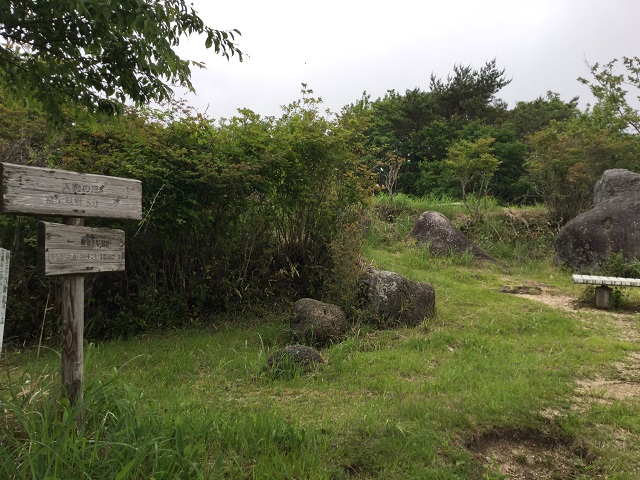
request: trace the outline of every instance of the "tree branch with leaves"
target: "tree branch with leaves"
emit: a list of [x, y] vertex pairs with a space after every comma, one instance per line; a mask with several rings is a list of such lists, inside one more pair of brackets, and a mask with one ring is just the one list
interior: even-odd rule
[[235, 55], [242, 61], [242, 53], [234, 41], [238, 30], [220, 31], [206, 26], [195, 10], [184, 0], [121, 0], [117, 2], [102, 0], [75, 0], [67, 2], [52, 0], [10, 0], [0, 3], [0, 87], [8, 100], [31, 106], [36, 104], [55, 121], [61, 121], [65, 107], [90, 113], [120, 114], [126, 101], [139, 105], [170, 100], [175, 86], [193, 89], [190, 79], [192, 66], [203, 67], [203, 64], [181, 58], [175, 51], [181, 40], [190, 35], [204, 35], [205, 46], [228, 59]]
[[[616, 67], [619, 59], [614, 59], [608, 63], [601, 65], [597, 63], [591, 65], [587, 64], [594, 79], [590, 80], [581, 77], [577, 80], [587, 85], [598, 102], [594, 108], [594, 113], [605, 119], [618, 123], [610, 126], [618, 129], [629, 128], [636, 133], [640, 133], [640, 114], [637, 109], [631, 106], [628, 97], [630, 89], [640, 91], [640, 57], [622, 57], [622, 64], [626, 72], [617, 74]], [[640, 95], [636, 95], [636, 102], [640, 100]]]

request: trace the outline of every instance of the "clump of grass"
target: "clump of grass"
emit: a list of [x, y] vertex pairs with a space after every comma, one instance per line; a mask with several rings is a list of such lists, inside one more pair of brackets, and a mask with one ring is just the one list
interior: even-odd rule
[[636, 278], [640, 278], [640, 261], [636, 259], [625, 259], [623, 252], [612, 253], [608, 260], [598, 267], [593, 273], [606, 276]]
[[471, 239], [494, 256], [504, 261], [515, 262], [522, 264], [535, 259], [548, 258], [553, 251], [553, 240], [557, 232], [548, 222], [545, 207], [509, 207], [497, 208], [493, 209], [478, 222], [468, 222], [460, 226], [461, 230]]
[[193, 478], [202, 475], [202, 466], [207, 464], [206, 438], [201, 435], [187, 436], [188, 423], [179, 418], [166, 423], [162, 416], [143, 411], [132, 389], [116, 381], [96, 382], [88, 386], [85, 393], [83, 425], [78, 429], [77, 420], [80, 410], [60, 394], [61, 388], [57, 375], [48, 374], [38, 377], [26, 374], [15, 380], [9, 379], [3, 386], [3, 393], [0, 399], [4, 412], [1, 431], [0, 476], [4, 478], [26, 479], [37, 478], [149, 478], [158, 473], [176, 478]]
[[246, 471], [256, 459], [276, 459], [305, 448], [311, 439], [304, 428], [297, 427], [273, 412], [266, 413], [258, 410], [242, 412], [195, 412], [172, 415], [156, 409], [144, 402], [141, 394], [115, 377], [88, 385], [85, 392], [83, 425], [78, 429], [77, 421], [79, 410], [60, 395], [61, 387], [57, 375], [47, 374], [36, 377], [25, 373], [20, 378], [3, 381], [0, 406], [4, 414], [0, 419], [0, 478], [24, 479], [47, 478], [94, 478], [99, 479], [158, 478], [212, 478]]

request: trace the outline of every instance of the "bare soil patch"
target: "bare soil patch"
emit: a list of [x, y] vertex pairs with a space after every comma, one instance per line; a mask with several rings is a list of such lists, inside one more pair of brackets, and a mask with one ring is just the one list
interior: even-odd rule
[[573, 297], [560, 294], [554, 291], [552, 287], [543, 283], [531, 281], [526, 281], [521, 285], [505, 285], [499, 290], [522, 298], [526, 298], [543, 303], [552, 307], [564, 309], [570, 311], [574, 311], [578, 309], [580, 305], [578, 301]]
[[621, 339], [630, 342], [637, 342], [640, 338], [640, 334], [637, 325], [637, 313], [610, 313], [610, 318], [615, 325]]
[[631, 352], [626, 358], [623, 362], [616, 362], [614, 366], [618, 372], [618, 378], [625, 381], [631, 382], [635, 382], [640, 383], [640, 352]]
[[550, 437], [538, 431], [528, 430], [507, 430], [487, 433], [472, 442], [467, 446], [477, 459], [484, 465], [488, 472], [515, 480], [540, 480], [573, 478], [583, 472], [589, 463], [588, 455], [586, 450], [569, 439]]
[[583, 410], [591, 404], [610, 404], [615, 401], [622, 401], [635, 400], [640, 398], [640, 352], [632, 352], [623, 361], [614, 363], [611, 370], [606, 377], [598, 376], [592, 379], [581, 379], [576, 382], [576, 395], [573, 399], [573, 410]]
[[559, 308], [570, 311], [576, 311], [579, 307], [579, 302], [575, 298], [557, 294], [553, 294], [543, 290], [542, 293], [533, 295], [531, 294], [516, 294], [517, 297], [528, 298], [540, 302], [552, 307]]
[[[582, 302], [572, 296], [563, 295], [556, 291], [551, 286], [537, 282], [525, 282], [524, 285], [512, 287], [502, 287], [501, 291], [508, 293], [512, 293], [516, 296], [536, 301], [555, 308], [560, 308], [569, 312], [583, 311], [597, 313], [606, 317], [613, 322], [619, 334], [621, 340], [632, 342], [640, 341], [640, 333], [637, 326], [637, 320], [640, 309], [636, 306], [629, 306], [621, 310], [614, 311], [599, 309], [590, 303]], [[537, 293], [520, 293], [526, 291], [534, 291]]]
[[[508, 475], [510, 479], [550, 479], [573, 478], [581, 473], [588, 465], [588, 455], [569, 441], [556, 442], [540, 436], [519, 434], [511, 435], [509, 431], [502, 435], [496, 434], [480, 439], [473, 450], [474, 454], [483, 461], [489, 470], [500, 475]], [[619, 401], [638, 401], [640, 397], [640, 352], [631, 352], [626, 358], [611, 365], [602, 373], [594, 378], [577, 380], [571, 410], [578, 411], [585, 411], [595, 404], [609, 404]], [[575, 315], [578, 320], [587, 324], [601, 318], [611, 325], [617, 337], [622, 341], [633, 343], [640, 341], [638, 318], [640, 311], [637, 305], [628, 306], [621, 310], [614, 311], [598, 309], [593, 304], [581, 302], [575, 297], [564, 295], [548, 285], [536, 282], [527, 282], [522, 287], [503, 291], [572, 313], [583, 312], [594, 314], [589, 316]], [[540, 413], [550, 420], [566, 413], [550, 408]], [[616, 432], [616, 441], [624, 442], [624, 432]]]
[[[611, 372], [606, 378], [599, 376], [593, 379], [581, 379], [576, 382], [576, 394], [573, 409], [582, 410], [592, 403], [608, 404], [617, 401], [640, 398], [640, 352], [633, 352], [622, 361], [614, 364]], [[521, 294], [515, 294], [518, 296], [540, 302], [550, 306], [574, 312], [578, 310], [596, 313], [606, 318], [614, 327], [620, 340], [633, 343], [640, 341], [640, 335], [637, 325], [637, 308], [629, 307], [625, 310], [619, 311], [614, 311], [598, 309], [592, 305], [581, 302], [573, 298], [556, 293], [547, 285], [535, 283], [543, 291], [539, 295]]]
[[635, 397], [640, 397], [640, 384], [616, 380], [609, 380], [598, 376], [594, 379], [582, 379], [577, 381], [577, 387], [576, 392], [579, 396], [575, 399], [577, 403], [576, 407], [585, 402], [608, 404], [614, 401], [626, 400]]

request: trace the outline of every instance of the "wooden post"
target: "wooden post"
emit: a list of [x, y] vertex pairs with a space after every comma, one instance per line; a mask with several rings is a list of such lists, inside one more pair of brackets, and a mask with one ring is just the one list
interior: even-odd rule
[[7, 249], [0, 248], [0, 353], [1, 355], [3, 341], [5, 318], [8, 287], [10, 253]]
[[[62, 337], [62, 383], [71, 405], [78, 405], [78, 416], [77, 420], [78, 430], [82, 427], [84, 421], [82, 408], [83, 396], [83, 342], [84, 320], [84, 275], [67, 275], [62, 277], [62, 327], [61, 331]], [[84, 226], [84, 218], [69, 217], [64, 220], [67, 225]]]

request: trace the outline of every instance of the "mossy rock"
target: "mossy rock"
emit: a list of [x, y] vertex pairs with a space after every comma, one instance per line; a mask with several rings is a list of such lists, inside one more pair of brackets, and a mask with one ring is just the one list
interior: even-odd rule
[[311, 347], [303, 345], [291, 345], [270, 355], [266, 361], [265, 370], [270, 373], [277, 376], [286, 375], [294, 375], [298, 373], [308, 373], [316, 370], [326, 362], [321, 354], [315, 349]]

